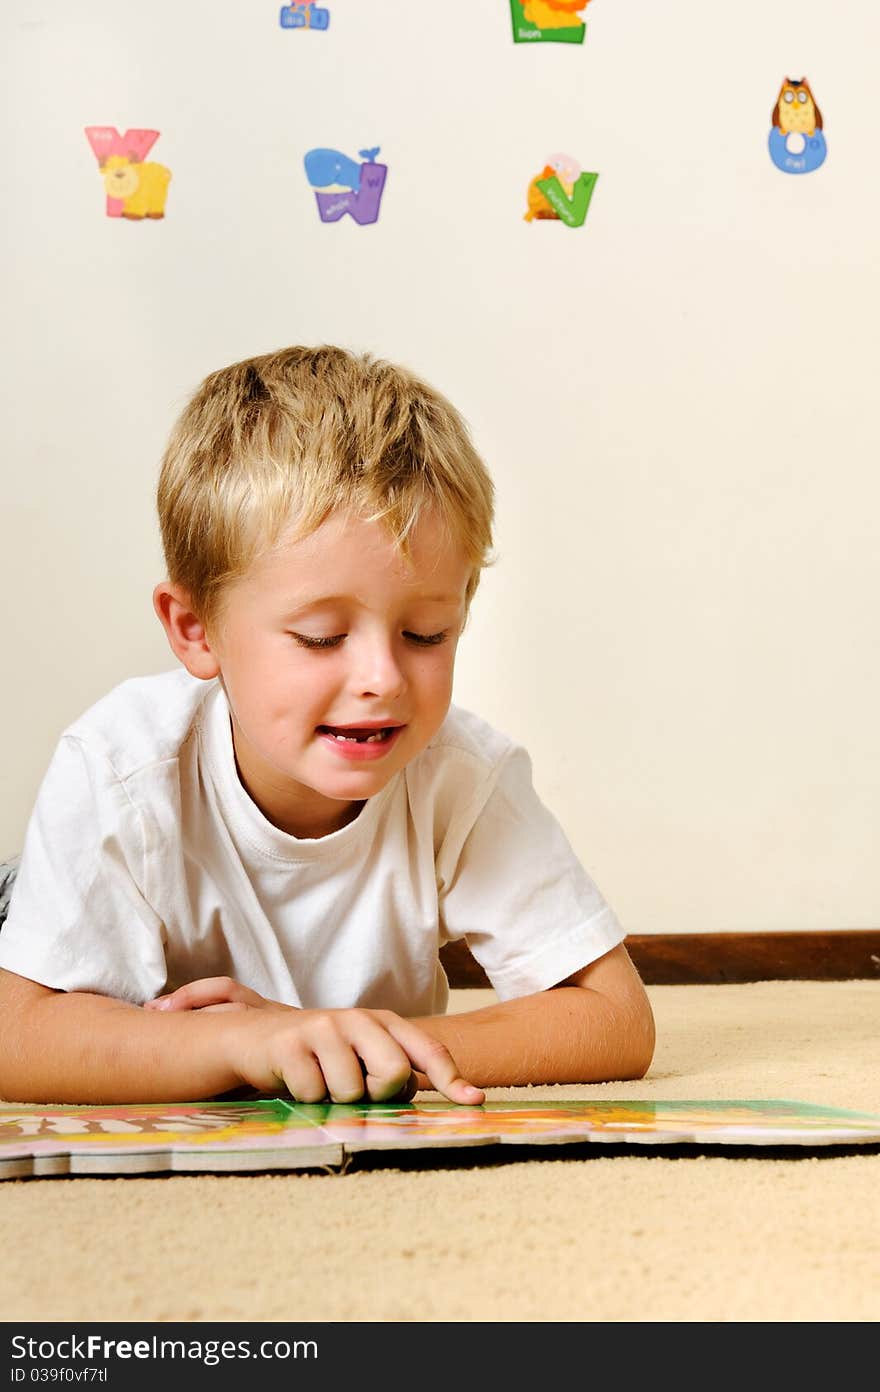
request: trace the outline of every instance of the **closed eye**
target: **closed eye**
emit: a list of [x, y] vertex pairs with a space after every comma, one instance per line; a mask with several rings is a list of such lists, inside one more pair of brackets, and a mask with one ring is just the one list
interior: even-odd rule
[[[305, 648], [314, 650], [331, 649], [340, 645], [346, 636], [345, 634], [323, 637], [314, 637], [297, 633], [290, 634], [298, 644]], [[430, 646], [437, 645], [445, 641], [449, 635], [449, 630], [444, 630], [433, 634], [419, 634], [409, 631], [405, 631], [403, 636], [417, 646]]]
[[311, 637], [303, 634], [295, 633], [290, 634], [298, 644], [305, 648], [312, 649], [324, 649], [333, 648], [337, 646], [342, 642], [345, 635], [340, 635], [325, 637]]

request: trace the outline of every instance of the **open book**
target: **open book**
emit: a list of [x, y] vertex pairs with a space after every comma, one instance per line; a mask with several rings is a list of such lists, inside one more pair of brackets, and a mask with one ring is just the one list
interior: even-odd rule
[[262, 1098], [250, 1101], [91, 1106], [0, 1105], [0, 1179], [33, 1176], [133, 1174], [174, 1171], [209, 1172], [342, 1168], [352, 1153], [401, 1149], [512, 1145], [521, 1147], [578, 1142], [634, 1145], [753, 1146], [820, 1146], [880, 1143], [880, 1117], [787, 1100], [605, 1101], [500, 1101], [469, 1108], [443, 1101], [306, 1105], [278, 1098]]

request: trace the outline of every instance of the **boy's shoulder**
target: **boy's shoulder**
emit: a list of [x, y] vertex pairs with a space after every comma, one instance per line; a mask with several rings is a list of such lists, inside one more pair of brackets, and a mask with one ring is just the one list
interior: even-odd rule
[[519, 747], [513, 739], [488, 723], [485, 719], [462, 707], [452, 704], [438, 732], [428, 743], [425, 753], [462, 759], [477, 766], [481, 766], [488, 772], [496, 769]]
[[518, 798], [522, 777], [528, 782], [531, 776], [530, 760], [523, 746], [473, 712], [453, 704], [436, 734], [405, 769], [410, 806], [416, 819], [428, 808], [433, 822], [435, 854], [439, 854], [440, 843], [446, 844], [446, 854], [451, 854], [450, 846], [459, 846], [499, 787], [509, 797]]
[[154, 675], [127, 679], [109, 691], [65, 729], [62, 736], [76, 739], [108, 760], [119, 777], [124, 779], [143, 767], [176, 758], [199, 718], [206, 702], [217, 686], [216, 680], [209, 682], [192, 677], [184, 668]]

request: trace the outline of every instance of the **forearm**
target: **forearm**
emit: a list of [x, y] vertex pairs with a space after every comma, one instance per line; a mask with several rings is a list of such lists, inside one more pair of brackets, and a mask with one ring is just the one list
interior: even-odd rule
[[654, 1044], [653, 1018], [646, 1002], [638, 999], [621, 1002], [582, 986], [562, 986], [546, 991], [468, 1012], [421, 1018], [416, 1023], [449, 1049], [464, 1075], [479, 1087], [566, 1083], [585, 1083], [642, 1077], [650, 1065]]
[[7, 1101], [65, 1103], [158, 1102], [205, 1099], [233, 1089], [242, 1082], [227, 1061], [226, 1034], [229, 1025], [223, 1014], [170, 1014], [146, 1011], [128, 1003], [91, 993], [50, 993], [17, 1008], [14, 1000], [5, 999], [0, 1014], [0, 1095]]

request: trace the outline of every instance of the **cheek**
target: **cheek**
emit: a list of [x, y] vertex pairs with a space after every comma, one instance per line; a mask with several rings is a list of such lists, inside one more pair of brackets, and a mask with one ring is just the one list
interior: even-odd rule
[[330, 653], [317, 657], [301, 649], [295, 649], [293, 654], [287, 656], [283, 667], [278, 668], [277, 686], [294, 705], [306, 710], [323, 701], [329, 693], [333, 693], [344, 679], [340, 671], [340, 662]]
[[284, 714], [289, 719], [291, 714], [300, 711], [306, 714], [338, 685], [337, 665], [328, 654], [317, 660], [313, 654], [295, 646], [275, 645], [247, 654], [247, 660], [240, 663], [236, 672], [236, 685], [240, 693], [269, 713]]
[[444, 652], [429, 663], [425, 663], [418, 673], [419, 688], [425, 698], [434, 702], [448, 702], [453, 682], [455, 649], [450, 652]]

